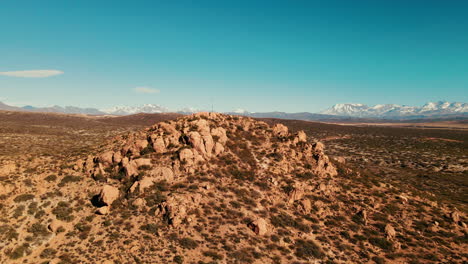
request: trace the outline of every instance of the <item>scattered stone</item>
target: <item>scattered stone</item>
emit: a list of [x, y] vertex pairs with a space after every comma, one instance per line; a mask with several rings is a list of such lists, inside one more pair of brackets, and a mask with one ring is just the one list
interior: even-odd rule
[[107, 215], [110, 211], [110, 207], [108, 206], [105, 206], [98, 208], [96, 211], [97, 214], [102, 215]]
[[54, 219], [48, 226], [48, 228], [50, 231], [55, 233], [62, 225], [62, 222], [58, 220]]
[[385, 231], [387, 239], [389, 240], [393, 240], [396, 236], [396, 232], [393, 226], [389, 224], [388, 223], [385, 227]]

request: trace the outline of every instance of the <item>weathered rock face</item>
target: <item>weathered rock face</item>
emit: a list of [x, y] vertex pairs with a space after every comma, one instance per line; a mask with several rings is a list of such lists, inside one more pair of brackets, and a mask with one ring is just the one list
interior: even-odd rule
[[186, 217], [189, 209], [197, 207], [200, 202], [202, 197], [201, 194], [195, 193], [193, 194], [174, 194], [168, 197], [166, 201], [159, 206], [160, 210], [160, 214], [166, 219], [168, 223], [174, 227], [178, 227]]

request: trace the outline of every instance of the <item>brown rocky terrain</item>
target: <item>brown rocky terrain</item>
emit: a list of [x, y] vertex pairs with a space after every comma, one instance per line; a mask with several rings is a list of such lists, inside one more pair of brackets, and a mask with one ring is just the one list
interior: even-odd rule
[[[140, 116], [140, 121], [127, 125], [130, 119], [86, 119], [66, 116], [70, 123], [40, 122], [32, 126], [31, 121], [19, 126], [13, 118], [1, 117], [5, 125], [1, 128], [0, 201], [0, 262], [5, 263], [462, 263], [467, 262], [466, 200], [403, 183], [401, 173], [406, 168], [391, 162], [382, 166], [364, 159], [376, 160], [379, 149], [371, 139], [356, 138], [361, 134], [348, 131], [333, 134], [329, 128], [315, 129], [307, 123], [267, 121], [213, 113], [201, 113], [176, 119], [172, 116], [154, 120]], [[421, 159], [414, 151], [419, 145], [401, 146], [408, 156], [406, 162], [414, 158], [424, 160], [425, 151], [420, 151]], [[425, 144], [464, 144], [464, 138], [448, 137], [462, 142], [432, 140]], [[460, 158], [467, 153], [455, 145], [450, 145]], [[435, 177], [429, 186], [446, 183]], [[334, 137], [326, 142], [330, 149], [316, 139]], [[449, 171], [452, 175], [463, 177], [464, 171]], [[143, 129], [149, 120], [160, 122]], [[465, 181], [461, 181], [460, 191], [466, 190]], [[425, 138], [448, 138], [431, 134]], [[436, 150], [445, 154], [445, 147]], [[409, 175], [419, 168], [410, 168]], [[415, 179], [407, 175], [409, 183]], [[402, 138], [394, 137], [392, 143]]]

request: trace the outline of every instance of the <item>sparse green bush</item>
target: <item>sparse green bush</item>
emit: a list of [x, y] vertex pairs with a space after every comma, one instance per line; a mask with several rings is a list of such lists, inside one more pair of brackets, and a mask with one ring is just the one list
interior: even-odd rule
[[11, 259], [18, 259], [24, 257], [27, 253], [28, 255], [30, 250], [29, 248], [29, 244], [27, 243], [25, 243], [20, 246], [19, 246], [7, 254]]
[[29, 229], [28, 227], [28, 232], [32, 233], [35, 237], [43, 236], [47, 236], [49, 233], [45, 225], [40, 224], [42, 223], [36, 222], [38, 223], [34, 223]]
[[36, 197], [32, 194], [23, 194], [16, 196], [14, 199], [15, 202], [23, 202], [31, 200], [35, 198]]
[[151, 234], [156, 235], [157, 235], [159, 229], [158, 225], [151, 223], [147, 224], [146, 224], [140, 227], [140, 229]]
[[50, 259], [54, 258], [54, 257], [57, 252], [57, 250], [49, 248], [45, 248], [42, 252], [41, 251], [40, 258], [46, 259]]
[[315, 244], [315, 242], [308, 240], [306, 240], [300, 239], [296, 241], [295, 246], [295, 255], [300, 258], [305, 259], [315, 258], [322, 259], [325, 255], [322, 251], [319, 246]]
[[19, 235], [15, 230], [14, 228], [6, 224], [0, 226], [0, 239], [8, 241], [17, 240]]
[[210, 257], [214, 260], [222, 260], [223, 258], [223, 256], [219, 254], [212, 250], [208, 250], [210, 251], [204, 251], [203, 254], [205, 256]]
[[50, 182], [56, 181], [57, 177], [56, 175], [50, 175], [46, 177], [45, 176], [44, 180]]
[[183, 256], [177, 255], [175, 257], [174, 255], [173, 261], [177, 264], [183, 264], [184, 260]]
[[71, 209], [69, 203], [64, 201], [60, 201], [57, 205], [52, 211], [52, 212], [56, 217], [59, 220], [61, 220], [69, 222], [73, 220], [74, 219], [72, 207]]
[[179, 243], [183, 248], [190, 249], [194, 249], [198, 247], [198, 242], [190, 238], [181, 238], [183, 239], [179, 239]]
[[373, 245], [379, 247], [382, 249], [387, 250], [391, 250], [392, 248], [392, 243], [386, 239], [385, 238], [377, 237], [371, 237], [367, 240]]
[[77, 182], [81, 181], [82, 178], [80, 176], [68, 175], [63, 178], [62, 179], [58, 185], [59, 187], [63, 187], [67, 184], [70, 183]]

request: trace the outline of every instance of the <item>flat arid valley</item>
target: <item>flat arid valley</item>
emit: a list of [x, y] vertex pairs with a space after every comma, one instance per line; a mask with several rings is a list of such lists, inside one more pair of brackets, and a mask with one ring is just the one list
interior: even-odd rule
[[435, 129], [347, 126], [294, 120], [262, 119], [214, 113], [201, 113], [184, 116], [176, 114], [140, 114], [122, 117], [94, 117], [62, 114], [9, 112], [4, 110], [0, 115], [0, 147], [1, 263], [18, 263], [358, 263], [365, 262], [388, 263], [463, 263], [467, 261], [467, 149], [468, 131], [464, 129], [439, 128]]
[[15, 0], [0, 4], [0, 204], [0, 264], [437, 264], [468, 264], [468, 6], [468, 1], [414, 1], [332, 0], [282, 1], [252, 0], [223, 1], [203, 0], [197, 1], [119, 0], [107, 1]]

